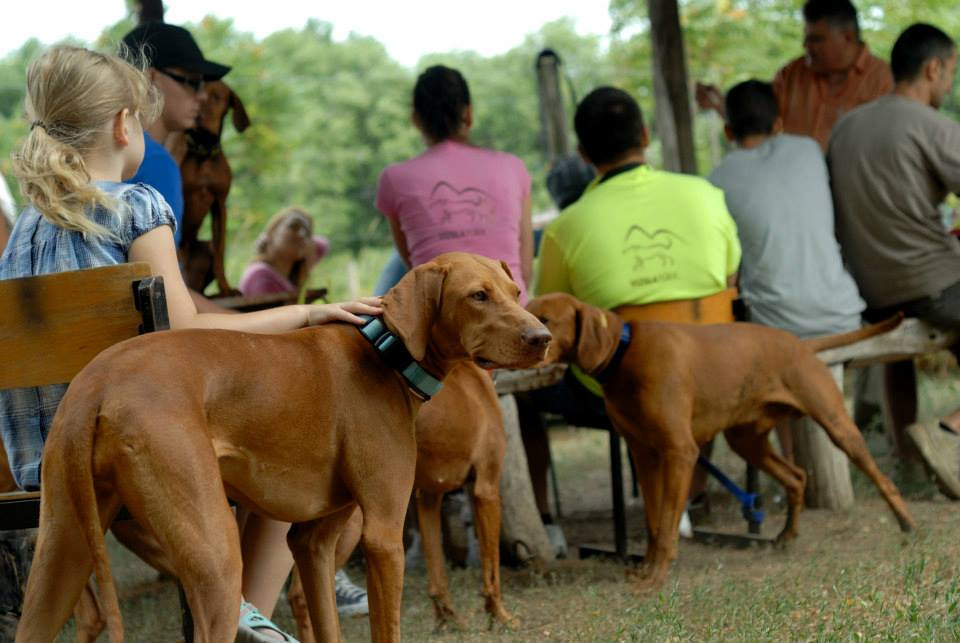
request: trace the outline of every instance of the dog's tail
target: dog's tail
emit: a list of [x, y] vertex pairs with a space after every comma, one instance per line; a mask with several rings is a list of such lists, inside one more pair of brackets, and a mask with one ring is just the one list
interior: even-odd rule
[[111, 643], [120, 643], [123, 639], [123, 629], [118, 597], [108, 558], [94, 484], [93, 470], [94, 444], [100, 408], [99, 400], [87, 398], [74, 405], [60, 406], [64, 413], [57, 413], [54, 424], [65, 423], [75, 429], [67, 439], [59, 441], [63, 456], [63, 470], [66, 487], [64, 491], [72, 500], [79, 526], [87, 542], [94, 564], [94, 570]]
[[893, 330], [900, 325], [904, 317], [902, 311], [880, 322], [866, 326], [850, 332], [807, 339], [802, 341], [814, 352], [847, 345]]

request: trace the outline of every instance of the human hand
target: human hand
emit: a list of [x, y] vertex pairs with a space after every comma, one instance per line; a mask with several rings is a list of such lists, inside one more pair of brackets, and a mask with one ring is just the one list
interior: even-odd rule
[[357, 316], [361, 314], [368, 315], [381, 315], [383, 310], [381, 297], [364, 297], [357, 300], [337, 303], [307, 306], [307, 319], [306, 326], [317, 325], [337, 321], [343, 321], [359, 325], [365, 323], [363, 319]]
[[724, 95], [716, 86], [697, 82], [695, 85], [695, 98], [699, 107], [703, 109], [711, 109], [716, 111], [723, 116], [725, 111], [724, 99]]

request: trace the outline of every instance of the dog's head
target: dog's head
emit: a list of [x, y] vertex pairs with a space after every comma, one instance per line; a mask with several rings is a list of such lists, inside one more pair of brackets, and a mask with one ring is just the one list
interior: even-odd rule
[[243, 132], [250, 124], [250, 120], [240, 99], [227, 84], [222, 81], [209, 81], [204, 84], [204, 90], [206, 98], [201, 105], [197, 123], [197, 127], [206, 130], [218, 138], [222, 135], [223, 122], [227, 112], [232, 110], [232, 118], [234, 126], [238, 132]]
[[592, 372], [601, 366], [615, 348], [619, 335], [619, 327], [616, 333], [610, 332], [611, 324], [615, 323], [608, 312], [585, 303], [567, 293], [551, 293], [534, 298], [528, 304], [526, 309], [548, 328], [553, 338], [544, 363], [576, 363], [586, 372]]
[[518, 304], [519, 289], [505, 263], [476, 255], [458, 252], [445, 254], [410, 271], [383, 299], [384, 320], [388, 328], [401, 338], [414, 359], [421, 361], [427, 356], [439, 362], [470, 360], [485, 368], [521, 368], [533, 366], [543, 359], [551, 338], [545, 327]]

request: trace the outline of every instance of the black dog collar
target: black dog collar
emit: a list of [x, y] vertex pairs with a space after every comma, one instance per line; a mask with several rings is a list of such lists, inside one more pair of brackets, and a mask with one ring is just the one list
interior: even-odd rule
[[592, 377], [602, 384], [610, 378], [621, 362], [625, 353], [631, 342], [632, 335], [629, 323], [624, 322], [621, 331], [619, 342], [616, 351], [607, 366], [598, 374]]
[[364, 315], [359, 316], [367, 320], [365, 324], [357, 328], [360, 332], [373, 346], [387, 365], [399, 372], [417, 396], [426, 401], [439, 392], [442, 386], [442, 382], [422, 368], [413, 358], [400, 339], [387, 329], [381, 318]]

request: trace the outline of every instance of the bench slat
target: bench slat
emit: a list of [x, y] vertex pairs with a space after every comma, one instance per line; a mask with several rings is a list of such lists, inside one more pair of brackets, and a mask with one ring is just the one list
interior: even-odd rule
[[960, 339], [960, 332], [943, 330], [919, 319], [908, 318], [892, 331], [863, 340], [850, 345], [825, 350], [818, 353], [818, 357], [827, 364], [845, 364], [851, 367], [860, 367], [872, 364], [891, 362], [909, 359], [917, 355], [938, 351], [949, 347]]

